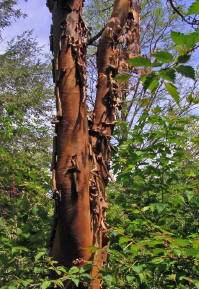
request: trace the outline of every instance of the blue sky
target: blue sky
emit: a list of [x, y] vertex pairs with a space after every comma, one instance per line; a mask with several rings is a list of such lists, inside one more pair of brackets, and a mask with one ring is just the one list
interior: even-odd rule
[[10, 40], [17, 35], [22, 34], [25, 30], [29, 30], [33, 29], [33, 34], [38, 40], [41, 45], [44, 45], [45, 52], [49, 52], [49, 35], [51, 20], [51, 15], [47, 7], [46, 6], [46, 0], [28, 0], [28, 3], [23, 0], [19, 0], [18, 3], [17, 7], [21, 9], [22, 12], [27, 14], [27, 18], [21, 18], [15, 22], [9, 27], [3, 30], [2, 35], [3, 39], [3, 43], [1, 43], [0, 52], [1, 52], [5, 49], [6, 43], [9, 39]]

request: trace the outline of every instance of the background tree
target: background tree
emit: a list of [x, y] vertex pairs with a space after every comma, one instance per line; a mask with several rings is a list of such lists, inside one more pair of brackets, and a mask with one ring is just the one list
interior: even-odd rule
[[26, 16], [22, 13], [21, 13], [20, 9], [16, 9], [15, 6], [16, 8], [17, 1], [13, 0], [2, 0], [0, 4], [0, 37], [2, 37], [1, 33], [3, 32], [1, 30], [7, 27], [7, 26], [11, 25], [12, 22], [22, 16]]
[[[0, 198], [1, 208], [0, 212], [1, 240], [0, 264], [1, 268], [0, 279], [0, 288], [11, 288], [26, 287], [33, 283], [38, 283], [38, 274], [45, 271], [39, 265], [37, 270], [35, 270], [34, 276], [27, 278], [30, 267], [26, 265], [31, 263], [38, 253], [45, 254], [49, 241], [49, 235], [46, 230], [50, 230], [50, 223], [49, 216], [53, 214], [52, 206], [46, 197], [46, 193], [51, 189], [50, 183], [49, 160], [51, 153], [51, 126], [46, 124], [49, 123], [54, 104], [53, 97], [53, 92], [51, 88], [51, 68], [48, 57], [46, 59], [36, 40], [32, 37], [31, 32], [26, 32], [9, 42], [5, 53], [0, 55], [0, 100], [1, 104], [0, 111]], [[34, 265], [39, 264], [37, 260]], [[48, 206], [48, 211], [44, 208]], [[38, 53], [41, 58], [38, 58]]]

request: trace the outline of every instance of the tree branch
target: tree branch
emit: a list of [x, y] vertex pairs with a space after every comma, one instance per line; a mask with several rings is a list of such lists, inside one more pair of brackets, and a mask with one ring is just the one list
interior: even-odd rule
[[90, 45], [99, 38], [102, 34], [105, 28], [104, 26], [103, 29], [93, 37], [88, 40], [87, 45]]
[[181, 17], [183, 21], [192, 26], [195, 25], [199, 26], [199, 21], [197, 20], [190, 21], [186, 19], [184, 15], [174, 6], [173, 1], [174, 0], [167, 0], [170, 4], [172, 8], [175, 12], [176, 13]]

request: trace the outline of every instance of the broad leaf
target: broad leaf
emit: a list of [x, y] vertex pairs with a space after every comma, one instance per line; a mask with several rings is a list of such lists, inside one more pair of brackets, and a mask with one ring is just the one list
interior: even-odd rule
[[180, 55], [177, 60], [177, 63], [186, 63], [190, 60], [191, 54], [183, 54], [185, 55]]
[[79, 272], [79, 268], [75, 266], [74, 266], [72, 267], [71, 267], [68, 273], [70, 274], [74, 274], [78, 272]]
[[120, 73], [122, 74], [118, 74], [114, 79], [119, 82], [126, 82], [130, 79], [131, 75], [126, 73]]
[[158, 60], [164, 63], [169, 63], [173, 61], [173, 57], [172, 54], [166, 51], [160, 51], [153, 54], [153, 56]]
[[121, 245], [125, 243], [127, 243], [131, 240], [127, 237], [121, 236], [123, 237], [120, 237], [119, 241], [119, 245]]
[[178, 45], [184, 45], [185, 43], [186, 35], [180, 32], [172, 31], [171, 32], [171, 39]]
[[165, 86], [168, 92], [176, 102], [178, 105], [179, 103], [179, 92], [178, 92], [176, 87], [170, 83], [166, 82], [165, 81]]
[[162, 263], [166, 261], [162, 258], [155, 258], [151, 260], [150, 263], [155, 264], [157, 265]]
[[195, 46], [198, 41], [199, 43], [199, 33], [198, 31], [188, 34], [184, 34], [180, 32], [171, 31], [171, 37], [174, 42], [178, 45], [182, 46], [186, 46], [187, 48], [191, 49]]
[[151, 62], [150, 59], [149, 59], [145, 57], [139, 56], [131, 59], [127, 59], [129, 60], [125, 61], [133, 66], [149, 67], [151, 66]]
[[176, 73], [174, 69], [170, 68], [167, 68], [169, 69], [160, 70], [159, 74], [161, 78], [165, 79], [163, 80], [167, 80], [169, 81], [174, 82], [176, 77]]
[[195, 78], [195, 72], [192, 66], [187, 66], [181, 65], [176, 68], [177, 72], [178, 72], [184, 76], [190, 78], [194, 80]]
[[186, 191], [185, 194], [187, 197], [188, 201], [192, 201], [191, 200], [194, 196], [194, 192], [190, 191]]
[[44, 281], [41, 286], [41, 289], [45, 289], [49, 287], [51, 284], [51, 282], [49, 281]]
[[35, 261], [39, 260], [40, 258], [46, 254], [46, 252], [39, 252], [35, 257]]
[[199, 0], [196, 0], [196, 1], [192, 3], [188, 10], [187, 15], [191, 15], [198, 14], [199, 12]]
[[72, 278], [71, 279], [74, 283], [77, 287], [78, 286], [80, 281], [78, 280], [80, 279]]
[[158, 67], [162, 66], [163, 63], [159, 62], [153, 62], [152, 64], [151, 62], [151, 67]]
[[150, 75], [144, 76], [142, 77], [143, 87], [145, 92], [148, 88], [152, 93], [158, 88], [159, 84], [159, 76], [155, 73], [153, 72], [149, 74]]

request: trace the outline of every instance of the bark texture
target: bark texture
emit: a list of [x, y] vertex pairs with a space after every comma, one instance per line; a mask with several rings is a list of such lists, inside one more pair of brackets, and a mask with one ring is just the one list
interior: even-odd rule
[[[106, 259], [106, 250], [108, 241], [106, 219], [106, 210], [108, 206], [106, 202], [107, 198], [105, 189], [108, 181], [113, 179], [109, 171], [110, 167], [110, 155], [112, 148], [110, 141], [113, 131], [115, 123], [115, 118], [116, 108], [120, 107], [121, 103], [121, 87], [114, 79], [115, 76], [126, 68], [127, 65], [123, 58], [128, 59], [127, 50], [123, 56], [118, 46], [119, 43], [125, 43], [127, 37], [127, 33], [132, 27], [129, 26], [125, 28], [125, 24], [127, 24], [128, 20], [133, 19], [133, 15], [130, 15], [134, 3], [129, 0], [116, 0], [111, 17], [106, 26], [100, 39], [97, 51], [97, 58], [98, 78], [96, 98], [93, 121], [90, 131], [90, 141], [93, 153], [92, 154], [92, 163], [93, 169], [90, 175], [90, 181], [96, 189], [91, 188], [89, 192], [94, 192], [93, 198], [94, 202], [94, 210], [91, 211], [92, 217], [94, 236], [93, 241], [95, 246], [104, 249], [95, 253], [93, 260], [93, 269], [92, 276], [95, 277], [98, 275], [98, 268], [103, 266], [103, 263]], [[93, 288], [100, 288], [100, 280], [96, 279], [92, 283]], [[129, 43], [131, 42], [130, 36], [128, 39]], [[131, 49], [128, 44], [128, 49]], [[124, 67], [121, 66], [122, 62]]]
[[89, 171], [88, 154], [89, 150], [88, 137], [88, 128], [86, 112], [85, 92], [86, 78], [85, 49], [86, 51], [86, 28], [81, 17], [82, 5], [82, 1], [54, 1], [52, 6], [53, 24], [51, 34], [51, 47], [54, 56], [53, 67], [54, 82], [56, 86], [57, 108], [57, 115], [54, 120], [56, 127], [56, 135], [54, 138], [54, 153], [52, 165], [54, 197], [56, 201], [55, 224], [52, 240], [52, 246], [50, 254], [61, 264], [69, 266], [74, 262], [81, 263], [89, 259], [90, 255], [88, 249], [83, 249], [92, 245], [92, 235], [90, 221], [89, 178], [88, 177]]
[[[101, 288], [101, 280], [98, 268], [103, 266], [106, 258], [109, 239], [107, 235], [106, 210], [108, 206], [105, 188], [108, 182], [113, 179], [109, 171], [110, 167], [110, 155], [112, 148], [110, 141], [115, 123], [116, 108], [121, 105], [121, 87], [114, 79], [117, 73], [123, 71], [127, 65], [124, 60], [139, 52], [138, 42], [134, 41], [137, 36], [139, 23], [139, 16], [134, 11], [138, 1], [132, 0], [116, 0], [111, 17], [102, 33], [97, 50], [97, 58], [98, 78], [95, 107], [92, 115], [88, 117], [86, 103], [86, 49], [88, 41], [87, 36], [87, 29], [82, 19], [82, 10], [83, 0], [48, 0], [47, 5], [52, 13], [53, 23], [51, 30], [50, 42], [53, 55], [53, 74], [57, 103], [57, 115], [52, 121], [55, 125], [55, 134], [53, 144], [53, 155], [51, 169], [55, 203], [55, 215], [51, 241], [50, 255], [63, 265], [68, 267], [74, 264], [83, 265], [89, 260], [93, 260], [93, 268], [91, 273], [93, 280], [89, 288], [96, 289]], [[102, 249], [92, 253], [88, 249], [92, 246]], [[117, 45], [122, 43], [125, 49], [121, 52]], [[67, 283], [64, 288], [73, 288], [72, 283]]]

